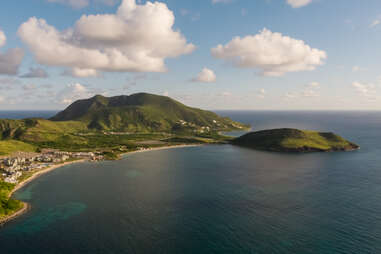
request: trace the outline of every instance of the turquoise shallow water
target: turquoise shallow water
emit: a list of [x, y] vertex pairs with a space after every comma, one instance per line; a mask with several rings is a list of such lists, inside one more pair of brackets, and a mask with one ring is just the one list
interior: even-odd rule
[[261, 152], [229, 145], [192, 147], [133, 154], [126, 156], [122, 161], [77, 164], [58, 169], [40, 178], [16, 193], [16, 197], [31, 203], [32, 211], [0, 229], [0, 239], [1, 253], [189, 253], [357, 253], [381, 253], [381, 113], [369, 112], [219, 112], [242, 121], [255, 124], [256, 129], [285, 126], [334, 131], [360, 144], [361, 150], [347, 153], [285, 154]]

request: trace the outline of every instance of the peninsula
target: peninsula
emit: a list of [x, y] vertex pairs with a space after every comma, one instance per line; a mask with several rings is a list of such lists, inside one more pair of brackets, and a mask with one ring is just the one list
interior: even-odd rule
[[359, 146], [333, 133], [327, 132], [322, 132], [283, 128], [285, 129], [280, 129], [266, 130], [248, 133], [236, 139], [232, 140], [232, 144], [251, 148], [259, 150], [282, 152], [297, 152], [301, 153], [312, 152], [348, 151], [359, 149]]

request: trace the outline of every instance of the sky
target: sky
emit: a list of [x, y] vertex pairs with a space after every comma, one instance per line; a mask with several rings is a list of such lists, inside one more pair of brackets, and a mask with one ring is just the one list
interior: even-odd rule
[[106, 96], [127, 95], [139, 92], [147, 92], [171, 97], [187, 105], [212, 110], [381, 110], [381, 1], [376, 0], [162, 0], [155, 2], [140, 0], [3, 0], [0, 9], [0, 110], [58, 110], [66, 107], [75, 100], [87, 98], [99, 94]]

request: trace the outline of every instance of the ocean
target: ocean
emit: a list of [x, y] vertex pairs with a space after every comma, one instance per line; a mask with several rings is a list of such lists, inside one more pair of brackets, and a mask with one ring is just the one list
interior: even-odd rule
[[4, 111], [0, 110], [0, 119], [16, 119], [35, 118], [49, 118], [54, 116], [58, 111], [39, 111], [35, 110], [27, 111], [18, 110], [10, 111]]
[[327, 112], [223, 111], [217, 113], [252, 125], [254, 130], [283, 127], [332, 131], [360, 145], [361, 150], [350, 152], [302, 154], [270, 153], [227, 145], [212, 145], [153, 151], [128, 155], [119, 161], [75, 164], [57, 169], [37, 179], [17, 192], [14, 197], [32, 204], [31, 211], [0, 228], [0, 249], [2, 254], [15, 254], [124, 253], [163, 253], [178, 254], [227, 253], [338, 254], [381, 253], [381, 112]]

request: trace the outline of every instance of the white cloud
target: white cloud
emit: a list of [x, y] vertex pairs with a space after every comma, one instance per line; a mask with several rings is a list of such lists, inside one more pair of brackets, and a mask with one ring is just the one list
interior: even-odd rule
[[317, 90], [309, 88], [310, 89], [306, 89], [301, 92], [301, 96], [304, 97], [319, 97], [320, 95], [320, 94]]
[[262, 88], [258, 90], [257, 94], [257, 98], [264, 99], [267, 93], [265, 89], [263, 88]]
[[229, 92], [225, 91], [221, 93], [218, 95], [224, 97], [229, 97], [233, 95]]
[[70, 104], [75, 101], [81, 99], [85, 99], [92, 96], [93, 94], [89, 89], [82, 85], [78, 83], [74, 83], [76, 84], [70, 84], [65, 87], [62, 91], [58, 93], [57, 98], [58, 103], [63, 104]]
[[304, 41], [294, 39], [288, 36], [284, 36], [280, 33], [274, 33], [265, 28], [258, 35], [250, 35], [243, 38], [236, 37], [226, 45], [219, 45], [211, 50], [213, 57], [221, 59], [233, 63], [236, 67], [243, 68], [250, 68], [259, 69], [264, 76], [280, 76], [288, 72], [307, 71], [315, 70], [316, 66], [322, 65], [327, 56], [326, 52], [306, 45]]
[[320, 97], [320, 83], [316, 82], [312, 82], [306, 85], [305, 85], [304, 89], [300, 91], [287, 92], [284, 96], [287, 99], [294, 99], [309, 98]]
[[294, 99], [298, 97], [298, 94], [294, 92], [288, 92], [283, 96], [287, 99]]
[[223, 3], [227, 4], [225, 3], [230, 3], [234, 0], [212, 0], [213, 5], [214, 4]]
[[23, 85], [22, 89], [26, 91], [32, 91], [38, 88], [33, 84], [26, 84], [28, 85]]
[[0, 78], [0, 90], [6, 90], [8, 92], [13, 89], [17, 87], [17, 86], [21, 84], [20, 80], [18, 79], [7, 77], [3, 77], [5, 78]]
[[[19, 66], [20, 66], [24, 56], [24, 52], [22, 49], [18, 48], [11, 48], [4, 52], [4, 53], [0, 52], [0, 74], [13, 75], [17, 75], [19, 70]], [[6, 42], [6, 37], [3, 31], [1, 29], [0, 32], [0, 47], [4, 46]]]
[[308, 88], [319, 89], [320, 87], [320, 83], [318, 82], [312, 82], [307, 85]]
[[6, 43], [6, 39], [7, 39], [3, 31], [1, 29], [0, 31], [0, 47], [4, 46]]
[[48, 74], [44, 69], [40, 68], [35, 68], [31, 67], [30, 69], [29, 67], [29, 72], [21, 76], [23, 78], [47, 78], [48, 76]]
[[83, 8], [89, 5], [89, 0], [47, 0], [48, 2], [53, 3], [59, 3], [69, 5], [74, 8], [77, 9]]
[[201, 72], [199, 73], [197, 77], [192, 79], [193, 82], [211, 83], [217, 82], [216, 81], [216, 77], [215, 72], [207, 68], [203, 68]]
[[311, 0], [287, 0], [287, 3], [293, 7], [294, 8], [299, 8], [307, 5], [311, 3], [313, 1]]
[[74, 67], [74, 68], [67, 70], [66, 69], [63, 73], [63, 76], [69, 76], [81, 78], [88, 77], [96, 77], [100, 76], [99, 72], [97, 70], [93, 69], [82, 69]]
[[66, 5], [70, 6], [75, 9], [79, 9], [84, 8], [90, 5], [92, 1], [94, 3], [99, 3], [104, 4], [109, 6], [113, 6], [115, 5], [120, 1], [118, 0], [46, 0], [47, 2], [52, 3], [57, 3]]
[[356, 81], [352, 83], [352, 87], [354, 88], [356, 92], [365, 96], [370, 96], [374, 95], [376, 86], [373, 84], [369, 84], [361, 83]]
[[60, 66], [72, 68], [72, 73], [81, 76], [87, 73], [93, 76], [97, 72], [105, 71], [110, 72], [166, 72], [165, 59], [191, 53], [196, 47], [192, 44], [188, 44], [185, 38], [179, 31], [173, 30], [175, 19], [173, 12], [169, 10], [166, 4], [158, 2], [148, 2], [144, 5], [138, 5], [135, 0], [123, 0], [116, 14], [83, 15], [76, 23], [74, 27], [60, 32], [54, 27], [50, 25], [43, 19], [31, 18], [19, 27], [19, 34], [24, 43], [26, 43], [40, 64], [52, 66]]
[[379, 19], [377, 19], [373, 21], [370, 25], [370, 27], [374, 27], [380, 24], [381, 22], [381, 20]]
[[358, 66], [353, 66], [352, 69], [353, 72], [358, 72], [361, 68]]

